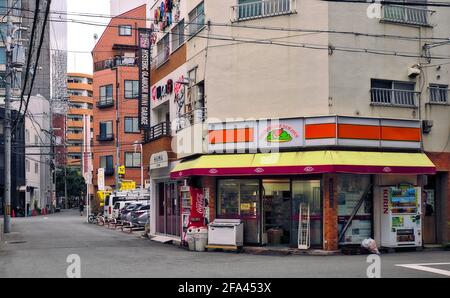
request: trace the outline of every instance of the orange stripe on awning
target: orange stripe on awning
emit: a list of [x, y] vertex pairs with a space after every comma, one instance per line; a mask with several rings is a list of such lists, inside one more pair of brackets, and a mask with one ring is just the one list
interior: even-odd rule
[[305, 125], [305, 138], [308, 139], [312, 139], [331, 138], [335, 138], [336, 136], [336, 124], [334, 123], [326, 123], [324, 124], [311, 124]]
[[412, 141], [419, 142], [421, 139], [421, 133], [420, 128], [415, 128], [395, 127], [383, 126], [381, 129], [381, 138], [382, 140], [391, 141]]
[[228, 143], [249, 142], [254, 142], [254, 128], [240, 128], [242, 129], [219, 130], [213, 130], [209, 131], [208, 135], [209, 143], [212, 144]]
[[347, 124], [339, 124], [338, 129], [338, 137], [346, 139], [359, 139], [376, 140], [380, 140], [380, 127], [378, 126], [363, 125]]

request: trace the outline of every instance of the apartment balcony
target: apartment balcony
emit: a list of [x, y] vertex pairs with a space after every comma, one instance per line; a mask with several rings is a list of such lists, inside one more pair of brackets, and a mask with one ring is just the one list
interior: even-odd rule
[[163, 122], [153, 126], [148, 130], [144, 132], [144, 143], [148, 143], [156, 140], [165, 136], [166, 136], [170, 137], [171, 135], [170, 122]]
[[111, 97], [110, 99], [100, 100], [96, 103], [97, 108], [101, 109], [106, 108], [113, 107], [114, 105], [114, 101]]
[[450, 104], [449, 99], [450, 89], [435, 87], [430, 87], [429, 90], [429, 95], [430, 95], [429, 99], [429, 103], [432, 104], [442, 104], [446, 105]]
[[74, 140], [78, 141], [83, 139], [83, 134], [81, 133], [68, 133], [66, 137], [68, 141], [69, 140]]
[[97, 141], [102, 142], [109, 141], [113, 141], [114, 139], [114, 134], [100, 134], [102, 135], [97, 135], [96, 138]]
[[67, 123], [67, 127], [70, 128], [83, 128], [83, 122], [82, 120], [78, 121], [72, 120], [68, 120]]
[[101, 61], [95, 62], [94, 65], [94, 71], [101, 71], [101, 70], [114, 68], [119, 66], [123, 66], [134, 67], [138, 65], [138, 59], [133, 57], [115, 57], [117, 58], [112, 58]]
[[80, 146], [68, 146], [67, 149], [67, 153], [81, 153], [81, 149], [82, 145], [78, 145]]
[[153, 70], [158, 68], [164, 64], [169, 60], [170, 54], [170, 48], [171, 47], [167, 46], [160, 50], [158, 48], [158, 53], [152, 60], [151, 65], [151, 69]]
[[255, 0], [254, 2], [239, 4], [232, 7], [234, 17], [234, 21], [242, 21], [259, 18], [269, 17], [283, 15], [295, 13], [296, 4], [296, 0]]
[[176, 122], [176, 127], [177, 131], [179, 131], [183, 129], [191, 126], [195, 124], [202, 123], [206, 120], [207, 116], [207, 109], [205, 108], [198, 108], [182, 115], [175, 120]]
[[381, 22], [389, 22], [403, 24], [419, 26], [431, 26], [430, 19], [431, 15], [436, 11], [429, 10], [422, 7], [417, 7], [397, 5], [382, 5], [382, 15]]
[[421, 92], [417, 92], [408, 90], [385, 89], [381, 88], [373, 88], [369, 91], [371, 92], [371, 104], [374, 105], [395, 106], [404, 107], [417, 107], [418, 98]]

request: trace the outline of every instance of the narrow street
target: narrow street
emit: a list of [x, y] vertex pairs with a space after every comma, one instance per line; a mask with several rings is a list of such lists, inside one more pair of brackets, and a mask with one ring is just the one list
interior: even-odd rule
[[[66, 257], [71, 254], [78, 254], [81, 259], [81, 277], [246, 277], [259, 277], [264, 278], [281, 277], [366, 277], [366, 256], [361, 255], [349, 256], [344, 255], [336, 256], [269, 256], [214, 252], [206, 253], [190, 252], [175, 246], [156, 243], [140, 237], [139, 233], [129, 234], [86, 223], [75, 211], [65, 211], [59, 214], [27, 218], [13, 218], [13, 233], [6, 236], [7, 243], [0, 248], [0, 277], [66, 277]], [[429, 266], [450, 273], [450, 251], [426, 251], [384, 254], [381, 258], [381, 277], [448, 277], [441, 273], [434, 273], [395, 266], [400, 264], [447, 263]]]

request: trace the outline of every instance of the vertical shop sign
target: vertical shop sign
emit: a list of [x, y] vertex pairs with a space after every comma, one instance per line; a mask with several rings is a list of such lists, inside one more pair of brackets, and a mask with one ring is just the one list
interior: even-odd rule
[[151, 61], [150, 63], [151, 55], [151, 39], [152, 33], [151, 29], [145, 28], [139, 28], [138, 32], [139, 38], [139, 61], [140, 59], [139, 68], [139, 125], [140, 129], [143, 130], [150, 129], [150, 79]]
[[189, 222], [189, 226], [196, 227], [200, 227], [204, 226], [204, 213], [205, 199], [204, 195], [203, 190], [202, 188], [195, 188], [191, 187], [190, 192], [192, 201], [190, 217]]

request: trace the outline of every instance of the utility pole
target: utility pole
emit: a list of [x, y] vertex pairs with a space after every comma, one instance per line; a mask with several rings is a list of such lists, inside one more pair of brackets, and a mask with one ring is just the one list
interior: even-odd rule
[[[7, 26], [6, 49], [6, 75], [5, 98], [5, 111], [4, 128], [5, 148], [4, 177], [5, 181], [4, 186], [4, 198], [5, 202], [4, 211], [4, 233], [10, 233], [11, 229], [11, 92], [12, 76], [13, 72], [12, 67], [12, 32], [13, 26], [10, 12], [7, 13]], [[10, 8], [12, 12], [12, 0], [7, 0], [7, 9]]]
[[120, 114], [119, 113], [119, 84], [118, 65], [115, 66], [116, 78], [116, 89], [116, 119], [115, 123], [116, 129], [116, 137], [115, 135], [116, 143], [116, 153], [115, 174], [115, 189], [118, 191], [120, 187], [119, 185], [120, 183], [120, 177], [118, 172], [120, 155], [119, 131]]

